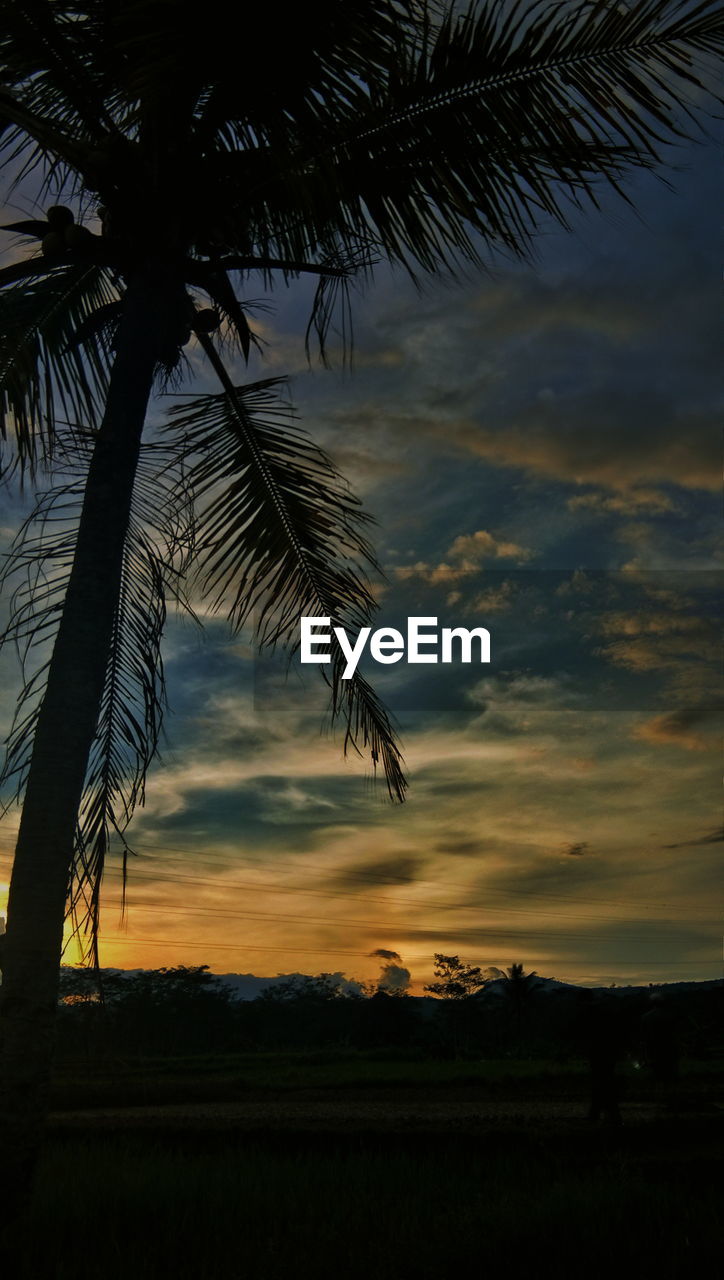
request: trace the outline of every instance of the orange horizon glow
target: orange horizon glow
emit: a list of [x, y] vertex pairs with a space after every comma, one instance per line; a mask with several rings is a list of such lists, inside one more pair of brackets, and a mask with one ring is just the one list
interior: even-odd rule
[[[650, 982], [720, 977], [720, 958], [712, 951], [686, 963], [672, 959], [668, 967], [636, 960], [636, 953], [607, 960], [600, 945], [597, 957], [559, 953], [535, 935], [544, 923], [580, 932], [582, 909], [575, 903], [543, 899], [542, 905], [521, 897], [475, 913], [465, 906], [461, 889], [428, 882], [413, 885], [359, 886], [359, 892], [339, 894], [322, 889], [317, 896], [312, 878], [318, 872], [296, 859], [296, 871], [274, 886], [271, 867], [225, 861], [223, 874], [202, 864], [196, 877], [191, 859], [175, 881], [164, 882], [164, 874], [172, 875], [179, 863], [155, 858], [152, 878], [145, 882], [131, 865], [125, 919], [121, 915], [119, 868], [111, 863], [105, 885], [100, 938], [100, 963], [105, 968], [134, 969], [206, 965], [215, 973], [248, 974], [264, 978], [293, 973], [343, 973], [348, 980], [374, 984], [379, 979], [383, 960], [373, 954], [380, 949], [400, 956], [400, 967], [410, 970], [409, 994], [422, 995], [424, 986], [434, 980], [434, 954], [458, 955], [467, 963], [503, 969], [517, 961], [544, 977], [588, 985], [645, 985]], [[69, 922], [65, 930], [64, 964], [75, 965], [83, 961]], [[471, 920], [490, 937], [485, 945], [460, 940]], [[610, 921], [611, 907], [586, 907], [589, 923]], [[0, 883], [0, 916], [6, 913], [7, 882]], [[420, 928], [436, 934], [428, 943], [413, 939]], [[635, 913], [628, 912], [631, 925], [636, 923]], [[626, 923], [620, 910], [616, 923]], [[647, 924], [657, 925], [649, 913]], [[533, 936], [526, 942], [526, 927]]]

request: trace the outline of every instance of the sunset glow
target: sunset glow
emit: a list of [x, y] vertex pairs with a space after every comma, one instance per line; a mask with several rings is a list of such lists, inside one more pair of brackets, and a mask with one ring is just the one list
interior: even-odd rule
[[[598, 220], [548, 236], [535, 269], [496, 264], [493, 276], [451, 294], [441, 283], [418, 298], [409, 284], [385, 277], [359, 308], [355, 376], [307, 369], [297, 332], [310, 296], [300, 287], [264, 325], [269, 347], [253, 376], [292, 370], [298, 409], [378, 521], [374, 538], [387, 580], [376, 583], [380, 627], [404, 629], [410, 616], [435, 616], [440, 626], [490, 629], [491, 664], [361, 665], [399, 722], [412, 789], [404, 806], [391, 805], [369, 759], [343, 758], [342, 743], [323, 734], [327, 695], [314, 667], [255, 657], [248, 633], [232, 639], [221, 620], [207, 615], [205, 633], [178, 617], [168, 622], [165, 657], [171, 709], [161, 761], [152, 767], [145, 803], [131, 826], [127, 915], [120, 919], [120, 846], [110, 858], [104, 882], [101, 962], [122, 967], [207, 963], [215, 970], [258, 974], [336, 971], [364, 980], [378, 976], [380, 947], [400, 954], [418, 993], [431, 978], [434, 952], [453, 953], [484, 966], [522, 961], [542, 973], [592, 984], [719, 977], [722, 935], [712, 897], [719, 880], [718, 726], [712, 690], [718, 687], [719, 644], [712, 616], [717, 593], [718, 477], [714, 401], [719, 363], [710, 340], [718, 294], [708, 160], [702, 152], [678, 192], [640, 181], [641, 224], [611, 200]], [[18, 813], [10, 809], [0, 833], [0, 870], [7, 880]], [[18, 680], [13, 655], [5, 653], [2, 710], [8, 725]], [[6, 539], [21, 516], [21, 506], [8, 506], [4, 519]], [[701, 226], [682, 242], [680, 227]]]

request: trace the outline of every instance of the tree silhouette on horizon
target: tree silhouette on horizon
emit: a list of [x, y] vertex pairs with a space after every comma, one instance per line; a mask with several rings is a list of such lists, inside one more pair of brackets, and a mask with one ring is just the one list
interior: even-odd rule
[[[52, 658], [27, 677], [9, 746], [7, 772], [23, 805], [10, 891], [0, 1012], [0, 1119], [5, 1187], [21, 1187], [34, 1163], [46, 1102], [64, 918], [69, 908], [97, 939], [100, 882], [109, 840], [129, 823], [157, 745], [164, 702], [160, 647], [168, 598], [183, 604], [190, 579], [240, 628], [255, 613], [260, 643], [289, 644], [301, 613], [324, 614], [349, 627], [363, 626], [375, 606], [364, 570], [375, 565], [362, 514], [327, 457], [295, 428], [278, 378], [239, 385], [234, 370], [256, 342], [244, 285], [253, 276], [267, 289], [311, 274], [318, 282], [307, 336], [322, 349], [334, 314], [347, 315], [349, 282], [370, 277], [378, 260], [420, 277], [476, 267], [490, 247], [525, 258], [537, 228], [553, 219], [565, 227], [572, 207], [595, 203], [602, 183], [618, 189], [629, 171], [656, 165], [662, 145], [686, 135], [706, 98], [713, 60], [724, 44], [724, 20], [715, 0], [641, 0], [630, 8], [616, 3], [512, 4], [481, 0], [467, 8], [402, 0], [316, 0], [278, 13], [272, 5], [254, 10], [254, 37], [240, 55], [233, 6], [217, 0], [202, 11], [188, 0], [0, 0], [0, 146], [14, 185], [39, 182], [46, 215], [6, 227], [26, 239], [32, 253], [0, 271], [0, 404], [7, 470], [42, 486], [34, 516], [25, 524], [11, 563], [30, 574], [16, 598], [10, 635], [52, 643]], [[344, 726], [345, 743], [380, 761], [391, 796], [402, 799], [406, 783], [389, 716], [362, 676], [343, 684], [336, 656], [332, 673], [332, 713]], [[154, 390], [179, 387], [187, 370], [182, 349], [192, 335], [220, 389], [174, 405], [163, 432], [143, 432]]]

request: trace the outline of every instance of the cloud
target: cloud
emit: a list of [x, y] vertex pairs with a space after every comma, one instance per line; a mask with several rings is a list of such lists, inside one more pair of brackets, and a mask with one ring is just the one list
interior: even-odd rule
[[677, 509], [671, 498], [660, 490], [648, 488], [634, 488], [612, 494], [599, 491], [595, 491], [570, 497], [567, 502], [568, 509], [574, 511], [587, 510], [600, 515], [633, 515], [640, 514], [659, 515], [671, 512]]
[[723, 708], [715, 705], [687, 707], [659, 715], [633, 729], [633, 737], [656, 745], [675, 746], [690, 751], [706, 751], [712, 748], [711, 734], [700, 731], [708, 729], [715, 724], [721, 726]]
[[606, 408], [586, 394], [550, 405], [544, 402], [508, 411], [507, 420], [496, 425], [464, 418], [442, 424], [431, 418], [420, 426], [433, 438], [444, 431], [447, 442], [493, 466], [518, 469], [532, 476], [607, 489], [629, 496], [632, 490], [663, 483], [716, 492], [720, 485], [720, 445], [709, 414], [683, 411], [678, 415], [669, 404], [653, 395], [628, 400], [622, 391]]
[[605, 613], [595, 621], [595, 629], [606, 638], [606, 642], [594, 651], [615, 666], [637, 674], [660, 673], [665, 676], [670, 690], [678, 690], [678, 698], [700, 700], [705, 689], [710, 688], [713, 680], [717, 680], [721, 654], [721, 643], [715, 625], [708, 619], [689, 615], [653, 612]]
[[589, 850], [589, 846], [588, 842], [578, 842], [574, 843], [567, 843], [562, 846], [562, 851], [566, 856], [577, 857], [581, 857]]
[[629, 636], [652, 635], [663, 635], [675, 633], [692, 633], [711, 636], [714, 630], [707, 620], [692, 615], [674, 615], [670, 613], [640, 612], [610, 612], [600, 616], [598, 620], [598, 628], [605, 635], [622, 635]]
[[719, 827], [712, 830], [686, 840], [685, 840], [661, 846], [666, 849], [677, 849], [698, 846], [705, 846], [724, 842], [724, 827]]
[[534, 552], [513, 542], [499, 541], [486, 530], [478, 530], [472, 534], [458, 536], [449, 548], [447, 555], [464, 569], [477, 569], [486, 559], [497, 558], [513, 558], [524, 561], [530, 559]]
[[400, 965], [390, 963], [383, 966], [377, 984], [377, 990], [390, 994], [398, 994], [407, 990], [411, 982], [411, 974], [409, 969]]
[[[469, 575], [478, 573], [485, 561], [500, 559], [515, 559], [520, 565], [533, 557], [534, 552], [518, 543], [499, 539], [486, 530], [479, 530], [471, 534], [458, 536], [449, 547], [442, 562], [436, 565], [421, 560], [409, 566], [398, 566], [392, 571], [399, 580], [419, 578], [431, 585], [450, 585]], [[506, 608], [507, 603], [501, 586], [498, 608]]]
[[438, 842], [435, 846], [436, 851], [448, 856], [465, 857], [479, 855], [485, 847], [485, 841], [483, 837], [477, 838], [452, 838]]
[[412, 884], [415, 880], [424, 860], [417, 855], [399, 855], [373, 861], [361, 861], [339, 869], [333, 876], [331, 882], [341, 887], [359, 887], [359, 881], [363, 880], [373, 885], [383, 886], [391, 883]]
[[393, 962], [401, 962], [401, 956], [396, 952], [382, 948], [378, 948], [369, 953], [369, 958], [379, 958]]
[[477, 595], [471, 603], [470, 608], [474, 611], [484, 614], [499, 613], [505, 612], [512, 608], [514, 597], [513, 584], [506, 580], [497, 587], [493, 587]]
[[554, 709], [560, 706], [565, 690], [562, 680], [552, 676], [541, 676], [527, 672], [517, 672], [508, 677], [498, 676], [488, 676], [479, 681], [469, 690], [468, 697], [471, 702], [483, 705], [484, 712], [501, 705], [529, 708], [533, 705], [544, 705]]

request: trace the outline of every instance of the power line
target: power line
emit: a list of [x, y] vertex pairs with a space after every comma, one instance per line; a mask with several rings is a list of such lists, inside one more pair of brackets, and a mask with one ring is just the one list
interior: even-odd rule
[[[579, 912], [557, 912], [546, 909], [533, 909], [499, 906], [485, 902], [471, 903], [454, 903], [422, 902], [417, 899], [394, 897], [378, 897], [347, 892], [273, 884], [268, 882], [254, 882], [226, 879], [219, 877], [203, 877], [158, 871], [146, 872], [134, 868], [131, 878], [156, 882], [160, 881], [175, 884], [207, 885], [216, 888], [243, 889], [250, 892], [320, 897], [378, 904], [388, 907], [407, 906], [434, 911], [456, 911], [495, 912], [501, 914], [544, 916], [596, 923], [642, 926], [640, 919], [598, 915], [590, 915]], [[700, 919], [695, 922], [700, 927], [707, 925], [719, 927], [718, 919]], [[122, 868], [108, 867], [106, 875], [122, 876]], [[281, 918], [272, 913], [266, 918]], [[378, 927], [378, 922], [368, 922], [374, 927]], [[223, 914], [213, 909], [212, 914]]]
[[[583, 898], [514, 888], [486, 887], [484, 893], [489, 894], [510, 895], [528, 897], [536, 899], [545, 898], [559, 902], [580, 903], [586, 905], [616, 906], [625, 908], [633, 906], [639, 908], [654, 909], [681, 910], [681, 903], [669, 903], [640, 900], [611, 900], [595, 898]], [[246, 867], [257, 868], [259, 863], [233, 855], [233, 860], [215, 857], [207, 854], [201, 854], [175, 846], [145, 846], [157, 853], [177, 852], [188, 855], [180, 858], [163, 858], [163, 862], [173, 862], [188, 865], [191, 859], [233, 870], [234, 859]], [[362, 872], [348, 872], [341, 868], [345, 878], [380, 884], [404, 884], [409, 882], [399, 877], [385, 877]], [[273, 865], [290, 867], [299, 872], [305, 872], [310, 869], [317, 874], [330, 876], [330, 868], [308, 863], [301, 867], [295, 862], [275, 858]], [[298, 887], [283, 890], [278, 886], [267, 886], [274, 891], [283, 892], [317, 893], [321, 895], [324, 891]], [[223, 886], [225, 883], [250, 888], [255, 887], [246, 882], [218, 880], [212, 881]], [[446, 882], [445, 888], [466, 890], [470, 887], [460, 883]], [[439, 886], [441, 882], [432, 880], [416, 879], [415, 884]], [[601, 916], [585, 916], [577, 913], [578, 918], [596, 920], [606, 918]], [[133, 868], [132, 875], [144, 874], [136, 868], [132, 857], [130, 863]], [[155, 878], [172, 880], [173, 876], [165, 876], [160, 872]], [[532, 914], [559, 914], [553, 912], [537, 910]], [[357, 896], [337, 893], [333, 895], [328, 891], [325, 896]], [[696, 912], [705, 908], [690, 906], [690, 912]], [[506, 910], [523, 912], [524, 908], [505, 908]], [[451, 909], [468, 909], [461, 907], [451, 904]], [[379, 901], [390, 902], [390, 899], [366, 899]], [[143, 853], [139, 857], [145, 860], [147, 854]], [[445, 910], [443, 904], [433, 904]], [[115, 868], [109, 866], [108, 871], [113, 872]], [[420, 906], [416, 900], [413, 905]], [[185, 878], [198, 879], [194, 876]]]
[[[253, 882], [194, 876], [181, 873], [148, 873], [134, 870], [133, 878], [182, 884], [187, 883], [223, 888], [245, 889], [254, 892], [261, 892], [352, 900], [356, 902], [369, 902], [386, 906], [401, 905], [440, 911], [475, 911], [498, 910], [503, 912], [538, 916], [543, 914], [563, 918], [571, 918], [571, 913], [529, 910], [522, 908], [494, 907], [483, 901], [476, 903], [452, 903], [422, 902], [418, 899], [381, 897], [353, 893], [296, 886], [288, 887], [262, 881]], [[572, 918], [607, 923], [630, 923], [620, 917], [590, 916], [576, 912]], [[108, 874], [121, 875], [121, 869], [109, 869]], [[706, 920], [699, 923], [718, 924], [718, 920]], [[631, 919], [631, 923], [641, 923]]]
[[[200, 907], [174, 908], [147, 902], [134, 902], [128, 910], [149, 910], [161, 915], [207, 915], [216, 918], [272, 920], [295, 923], [336, 925], [327, 917], [319, 917], [232, 910], [221, 910]], [[361, 921], [344, 919], [338, 923], [345, 928], [370, 928], [388, 933], [408, 929], [409, 925], [375, 921]], [[525, 937], [588, 940], [589, 934], [560, 933], [546, 930], [526, 930]], [[676, 943], [680, 939], [676, 936], [661, 934], [654, 939], [659, 943]], [[448, 931], [436, 930], [426, 930], [428, 937], [446, 938], [451, 935]], [[488, 932], [494, 936], [506, 936], [503, 929], [482, 928], [480, 932]], [[104, 904], [106, 911], [117, 905], [120, 910], [121, 904]], [[640, 928], [640, 922], [634, 921], [622, 923], [630, 923], [634, 927]], [[517, 939], [518, 935], [509, 935]]]
[[[571, 898], [565, 895], [513, 888], [501, 888], [492, 887], [484, 889], [486, 893], [502, 894], [537, 898], [544, 897], [555, 901], [566, 902], [572, 901], [586, 905], [631, 906], [680, 910], [681, 904], [665, 903], [641, 900], [636, 902], [593, 898]], [[232, 869], [229, 859], [202, 854], [176, 846], [156, 846], [146, 845], [145, 849], [160, 853], [175, 852], [187, 855], [181, 858], [164, 858], [163, 861], [180, 862], [188, 866], [188, 857]], [[400, 877], [375, 875], [363, 872], [348, 872], [343, 869], [345, 877], [375, 883], [405, 884], [409, 882]], [[295, 862], [275, 858], [273, 866], [288, 866], [297, 871], [312, 870], [319, 874], [330, 875], [330, 868], [305, 861], [302, 868]], [[445, 888], [467, 890], [469, 885], [446, 881]], [[252, 867], [258, 866], [258, 862], [233, 855], [233, 859]], [[441, 882], [417, 878], [416, 884], [437, 885]], [[145, 858], [146, 854], [141, 852], [140, 857]]]
[[[354, 956], [364, 958], [369, 958], [368, 953], [344, 950], [321, 948], [276, 947], [256, 945], [249, 945], [194, 941], [184, 941], [181, 946], [204, 949], [264, 952], [277, 953], [293, 953], [307, 955], [321, 954]], [[179, 940], [130, 937], [123, 936], [119, 937], [107, 936], [103, 941], [117, 943], [140, 943], [152, 945], [179, 945]]]
[[[360, 958], [371, 958], [368, 953], [322, 948], [281, 947], [220, 943], [196, 940], [185, 940], [181, 943], [176, 939], [166, 939], [120, 936], [106, 936], [104, 942], [128, 944], [133, 943], [141, 943], [145, 945], [182, 946], [198, 949], [265, 952], [307, 955], [321, 954], [354, 956]], [[663, 960], [635, 959], [605, 959], [565, 961], [586, 966], [595, 965], [631, 965], [639, 967], [654, 965], [669, 965], [674, 968], [684, 964], [688, 965], [711, 964], [716, 963], [708, 959], [696, 960], [691, 959], [672, 962], [670, 959]], [[410, 959], [410, 963], [422, 957], [412, 955]]]

